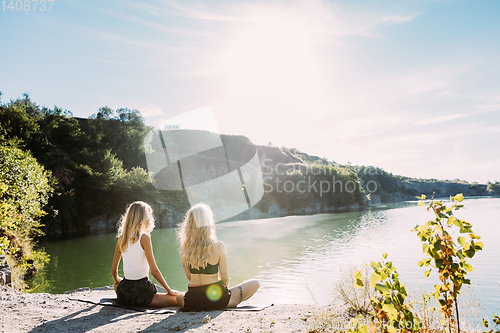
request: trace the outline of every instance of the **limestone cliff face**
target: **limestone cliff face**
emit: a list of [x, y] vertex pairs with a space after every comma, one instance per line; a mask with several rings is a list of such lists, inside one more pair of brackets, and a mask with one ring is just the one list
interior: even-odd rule
[[[390, 202], [414, 200], [416, 195], [424, 194], [430, 197], [446, 197], [462, 193], [466, 196], [500, 195], [499, 190], [493, 191], [486, 185], [424, 180], [399, 179], [391, 191], [379, 191], [372, 193], [370, 202], [365, 197], [366, 189], [361, 190], [355, 195], [348, 196], [341, 194], [333, 188], [330, 192], [318, 194], [317, 186], [297, 188], [288, 192], [274, 188], [270, 190], [269, 184], [278, 180], [288, 179], [290, 186], [296, 186], [302, 181], [313, 179], [313, 181], [335, 181], [329, 176], [308, 175], [312, 163], [316, 165], [335, 165], [323, 159], [303, 153], [294, 154], [291, 150], [283, 150], [274, 146], [255, 146], [244, 136], [221, 135], [221, 139], [224, 145], [222, 149], [201, 153], [194, 157], [188, 157], [191, 161], [184, 162], [191, 167], [182, 170], [184, 184], [191, 182], [195, 184], [219, 177], [245, 164], [256, 154], [258, 155], [264, 180], [264, 196], [259, 203], [229, 220], [243, 220], [276, 217], [290, 215], [303, 215], [359, 209], [365, 206], [382, 202]], [[181, 221], [190, 204], [185, 192], [179, 191], [174, 195], [169, 191], [159, 191], [156, 199], [150, 203], [155, 211], [156, 225], [160, 227], [174, 227]], [[91, 232], [115, 232], [120, 215], [107, 216], [103, 215], [87, 220], [87, 229]], [[344, 174], [351, 172], [350, 166], [340, 166]], [[351, 180], [361, 188], [361, 184], [356, 176]], [[378, 182], [379, 188], [384, 187]]]
[[[283, 150], [277, 147], [269, 146], [257, 146], [257, 150], [261, 164], [266, 194], [260, 203], [253, 208], [268, 212], [266, 217], [271, 217], [291, 215], [306, 215], [358, 209], [367, 204], [364, 195], [360, 198], [352, 196], [351, 200], [338, 199], [346, 192], [345, 186], [345, 180], [350, 178], [344, 178], [341, 188], [334, 188], [335, 177], [340, 175], [331, 174], [323, 169], [315, 172], [311, 170], [311, 161], [324, 161], [320, 158], [302, 153], [296, 155], [287, 150]], [[320, 182], [328, 189], [325, 193], [321, 193]], [[271, 185], [280, 185], [284, 185], [282, 189], [274, 187], [271, 191]], [[357, 179], [352, 179], [353, 184], [360, 186]], [[281, 179], [286, 183], [276, 183]]]
[[[459, 182], [435, 181], [424, 180], [420, 181], [414, 180], [398, 181], [399, 187], [405, 189], [404, 194], [402, 191], [386, 192], [379, 194], [375, 194], [371, 196], [371, 204], [374, 204], [382, 202], [392, 202], [416, 200], [415, 196], [419, 196], [424, 193], [429, 198], [433, 197], [438, 198], [446, 198], [461, 193], [465, 196], [493, 196], [500, 195], [500, 191], [488, 189], [488, 186], [484, 184], [471, 184]], [[409, 191], [412, 194], [408, 194]]]
[[283, 151], [279, 148], [274, 146], [256, 146], [259, 157], [261, 164], [265, 161], [269, 161], [271, 165], [285, 164], [296, 163], [303, 164], [304, 162], [303, 160], [293, 155]]
[[[154, 210], [155, 214], [155, 223], [156, 227], [160, 228], [175, 227], [178, 223], [182, 221], [185, 211], [174, 208], [169, 205], [165, 202], [156, 202], [154, 203], [150, 202], [150, 203]], [[90, 234], [101, 233], [112, 233], [117, 231], [118, 227], [118, 223], [120, 219], [120, 215], [99, 215], [87, 221], [87, 229]]]
[[434, 192], [436, 197], [444, 197], [453, 196], [461, 192], [465, 196], [483, 196], [488, 195], [487, 190], [487, 185], [475, 184], [450, 183], [444, 182], [425, 182], [411, 181], [409, 186], [414, 186], [421, 194], [425, 194], [430, 197]]

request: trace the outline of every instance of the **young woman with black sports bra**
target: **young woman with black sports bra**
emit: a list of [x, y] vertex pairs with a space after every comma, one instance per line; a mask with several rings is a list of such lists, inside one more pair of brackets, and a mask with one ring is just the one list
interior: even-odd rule
[[218, 240], [215, 233], [215, 225], [212, 211], [208, 205], [199, 203], [190, 208], [178, 231], [178, 236], [180, 243], [180, 253], [182, 266], [189, 282], [188, 291], [177, 296], [177, 303], [185, 310], [199, 310], [222, 309], [228, 307], [235, 307], [241, 302], [251, 297], [260, 287], [258, 280], [250, 280], [228, 289], [229, 275], [226, 250], [224, 243]]

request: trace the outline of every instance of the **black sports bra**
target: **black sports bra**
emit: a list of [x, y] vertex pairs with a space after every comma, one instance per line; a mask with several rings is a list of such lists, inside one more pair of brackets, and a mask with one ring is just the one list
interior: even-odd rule
[[219, 263], [212, 265], [208, 263], [207, 263], [206, 267], [197, 269], [192, 267], [190, 267], [190, 272], [193, 274], [216, 274], [218, 273]]

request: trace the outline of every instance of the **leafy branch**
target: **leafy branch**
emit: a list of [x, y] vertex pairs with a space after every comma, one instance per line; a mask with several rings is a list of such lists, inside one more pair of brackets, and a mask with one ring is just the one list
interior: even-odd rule
[[[370, 287], [375, 289], [378, 293], [378, 297], [371, 297], [371, 302], [375, 311], [371, 314], [372, 320], [376, 318], [381, 325], [381, 329], [385, 332], [394, 331], [398, 329], [402, 332], [416, 331], [420, 326], [420, 322], [414, 316], [410, 309], [409, 305], [405, 303], [408, 294], [406, 289], [399, 279], [399, 274], [392, 262], [386, 262], [387, 256], [385, 252], [381, 262], [370, 262], [374, 272], [371, 277]], [[356, 283], [355, 287], [360, 288], [364, 287], [361, 272], [357, 271], [355, 274]], [[407, 327], [408, 323], [411, 326]]]
[[[463, 194], [458, 194], [451, 198], [452, 206], [448, 207], [440, 200], [426, 201], [426, 195], [417, 197], [420, 201], [418, 206], [427, 206], [427, 210], [434, 213], [435, 219], [414, 228], [423, 243], [423, 252], [427, 257], [418, 262], [419, 267], [426, 266], [431, 268], [424, 273], [426, 279], [435, 268], [437, 272], [441, 283], [434, 286], [434, 292], [430, 294], [439, 302], [441, 314], [448, 323], [450, 333], [452, 326], [457, 325], [457, 331], [460, 333], [460, 327], [458, 303], [457, 299], [463, 284], [470, 284], [470, 280], [466, 278], [467, 273], [474, 269], [466, 260], [471, 258], [479, 251], [483, 249], [483, 243], [477, 240], [481, 238], [473, 233], [471, 224], [456, 217], [452, 212], [462, 208]], [[452, 235], [457, 231], [461, 234], [467, 234], [469, 239], [460, 235], [455, 241]]]

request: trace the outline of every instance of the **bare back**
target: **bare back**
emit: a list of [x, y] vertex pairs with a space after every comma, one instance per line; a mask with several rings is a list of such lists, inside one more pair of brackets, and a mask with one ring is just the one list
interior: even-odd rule
[[[227, 284], [228, 282], [228, 275], [227, 258], [224, 244], [220, 241], [217, 241], [212, 247], [209, 254], [208, 260], [208, 264], [213, 265], [219, 264], [219, 272], [212, 274], [197, 274], [191, 273], [189, 265], [181, 258], [182, 265], [189, 281], [191, 286], [204, 285], [214, 283], [221, 281]], [[220, 272], [220, 278], [218, 277]]]

